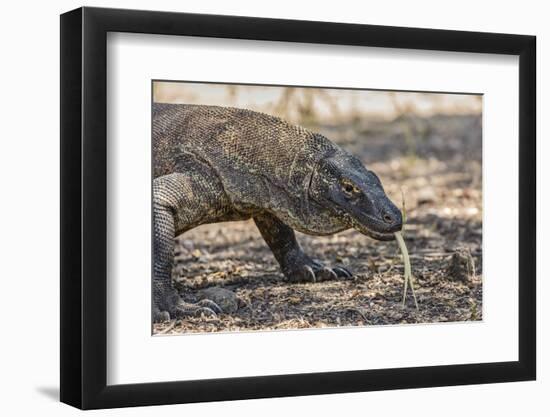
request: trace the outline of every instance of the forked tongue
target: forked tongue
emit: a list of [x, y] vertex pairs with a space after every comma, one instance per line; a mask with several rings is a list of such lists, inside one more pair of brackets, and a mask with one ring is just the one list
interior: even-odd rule
[[418, 306], [413, 283], [410, 260], [407, 248], [401, 232], [395, 232], [394, 234], [399, 247], [403, 257], [404, 265], [404, 282], [403, 299], [402, 304], [404, 308], [406, 300], [407, 294], [407, 289], [409, 281], [416, 309], [418, 310]]

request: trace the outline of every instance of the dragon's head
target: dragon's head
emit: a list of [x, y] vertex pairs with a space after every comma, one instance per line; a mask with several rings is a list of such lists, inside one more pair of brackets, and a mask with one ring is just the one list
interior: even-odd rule
[[367, 170], [357, 158], [344, 152], [337, 152], [335, 155], [322, 159], [318, 164], [312, 177], [309, 192], [310, 197], [319, 204], [332, 210], [340, 219], [346, 225], [377, 240], [394, 240], [394, 232], [400, 231], [402, 227], [402, 216], [400, 211], [392, 201], [388, 198], [378, 177], [371, 171]]

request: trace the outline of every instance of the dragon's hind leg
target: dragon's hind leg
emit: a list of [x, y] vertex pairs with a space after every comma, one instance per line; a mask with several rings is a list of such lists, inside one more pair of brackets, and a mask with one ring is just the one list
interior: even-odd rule
[[349, 278], [353, 275], [346, 268], [338, 266], [330, 268], [312, 259], [304, 253], [296, 239], [294, 230], [269, 213], [264, 213], [253, 218], [261, 234], [273, 253], [280, 266], [285, 278], [289, 281], [294, 282], [321, 281], [335, 279], [339, 277]]

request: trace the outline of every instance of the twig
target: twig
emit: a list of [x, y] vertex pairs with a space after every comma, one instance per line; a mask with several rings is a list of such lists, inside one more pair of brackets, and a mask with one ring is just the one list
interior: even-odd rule
[[174, 328], [176, 324], [176, 320], [173, 320], [170, 325], [166, 328], [159, 332], [157, 333], [160, 334], [167, 334], [169, 332]]

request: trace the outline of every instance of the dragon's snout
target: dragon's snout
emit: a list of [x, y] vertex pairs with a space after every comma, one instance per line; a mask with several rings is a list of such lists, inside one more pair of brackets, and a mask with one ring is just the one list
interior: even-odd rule
[[364, 215], [355, 216], [353, 223], [353, 227], [360, 232], [369, 236], [377, 240], [394, 240], [394, 233], [400, 231], [403, 226], [403, 222], [401, 213], [397, 207], [385, 196], [385, 202], [387, 207], [377, 210], [377, 213], [361, 213]]
[[363, 181], [357, 181], [360, 192], [355, 200], [351, 201], [350, 200], [344, 201], [342, 205], [351, 219], [352, 225], [355, 229], [378, 240], [394, 240], [394, 233], [400, 231], [403, 226], [403, 220], [401, 211], [390, 199], [386, 194], [377, 176], [369, 170], [363, 177]]
[[388, 199], [391, 205], [390, 207], [382, 209], [381, 213], [381, 217], [382, 221], [386, 224], [390, 233], [393, 233], [401, 230], [403, 225], [402, 215], [399, 209]]

